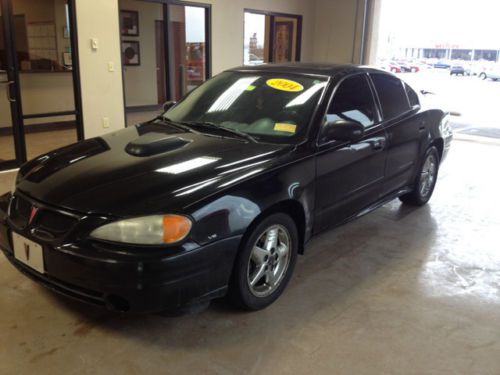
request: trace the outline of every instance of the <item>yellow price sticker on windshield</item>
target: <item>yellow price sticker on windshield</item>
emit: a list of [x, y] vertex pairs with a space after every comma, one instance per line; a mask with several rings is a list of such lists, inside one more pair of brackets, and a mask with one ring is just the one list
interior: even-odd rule
[[278, 90], [290, 92], [298, 92], [303, 91], [304, 87], [299, 83], [291, 80], [278, 78], [273, 78], [275, 79], [270, 79], [265, 82], [268, 86]]
[[283, 123], [276, 123], [274, 127], [274, 131], [278, 131], [287, 132], [295, 134], [296, 132], [296, 126], [295, 124]]

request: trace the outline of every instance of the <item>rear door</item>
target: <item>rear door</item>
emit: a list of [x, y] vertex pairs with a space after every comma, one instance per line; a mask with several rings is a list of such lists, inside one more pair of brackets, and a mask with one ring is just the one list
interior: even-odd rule
[[367, 75], [363, 73], [348, 77], [341, 82], [335, 92], [329, 106], [325, 121], [332, 122], [342, 119], [356, 121], [362, 124], [365, 128], [365, 135], [361, 140], [352, 143], [339, 141], [323, 141], [320, 133], [316, 164], [316, 221], [315, 230], [318, 231], [338, 223], [355, 214], [375, 201], [380, 197], [384, 175], [386, 156], [385, 148], [386, 136]]
[[[398, 78], [392, 75], [383, 73], [371, 73], [370, 76], [377, 94], [385, 129], [387, 133], [387, 160], [385, 173], [384, 194], [388, 194], [410, 184], [413, 180], [419, 160], [421, 142], [426, 133], [427, 126], [424, 115], [419, 113], [419, 107], [418, 98], [414, 91]], [[410, 106], [408, 93], [413, 101]]]

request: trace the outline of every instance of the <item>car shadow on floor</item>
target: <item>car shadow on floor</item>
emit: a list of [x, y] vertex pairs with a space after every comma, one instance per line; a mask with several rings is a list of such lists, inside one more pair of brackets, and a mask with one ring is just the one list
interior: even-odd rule
[[281, 298], [265, 310], [254, 312], [242, 312], [223, 300], [213, 302], [207, 310], [197, 314], [147, 315], [118, 314], [70, 300], [45, 291], [45, 295], [53, 300], [55, 307], [64, 310], [75, 317], [73, 335], [81, 337], [101, 332], [106, 332], [127, 341], [133, 341], [166, 349], [175, 347], [222, 346], [235, 345], [235, 340], [245, 340], [251, 346], [257, 332], [263, 332], [270, 340], [290, 338], [304, 326], [333, 320], [349, 307], [353, 300], [360, 297], [360, 291], [392, 282], [389, 278], [398, 272], [416, 280], [437, 236], [438, 225], [432, 215], [431, 207], [409, 208], [394, 201], [373, 212], [345, 225], [318, 235], [307, 246], [305, 256], [300, 257], [290, 284]]

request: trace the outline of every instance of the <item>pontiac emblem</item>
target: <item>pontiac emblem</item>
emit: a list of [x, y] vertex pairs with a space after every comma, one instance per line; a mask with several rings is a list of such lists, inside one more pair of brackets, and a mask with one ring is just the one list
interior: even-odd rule
[[29, 219], [28, 224], [31, 224], [37, 213], [39, 209], [38, 207], [32, 206], [30, 215]]
[[28, 260], [29, 262], [30, 254], [30, 246], [28, 244], [24, 243], [24, 249], [27, 262]]

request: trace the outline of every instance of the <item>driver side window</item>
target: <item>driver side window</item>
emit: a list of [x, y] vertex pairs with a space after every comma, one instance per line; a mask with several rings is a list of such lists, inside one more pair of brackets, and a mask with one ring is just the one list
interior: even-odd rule
[[327, 122], [334, 122], [342, 120], [354, 121], [360, 123], [366, 128], [376, 123], [376, 108], [367, 78], [363, 73], [358, 75], [345, 79], [338, 88], [327, 112], [326, 119]]

